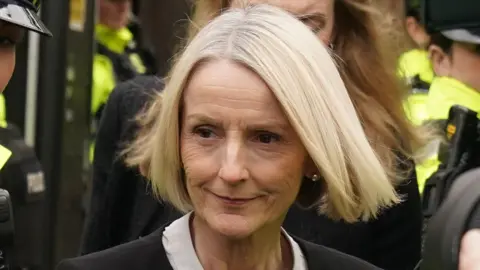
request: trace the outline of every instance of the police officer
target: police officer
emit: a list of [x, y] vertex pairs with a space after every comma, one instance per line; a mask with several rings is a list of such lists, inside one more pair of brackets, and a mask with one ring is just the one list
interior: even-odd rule
[[[46, 36], [51, 36], [51, 33], [37, 15], [40, 6], [41, 0], [0, 0], [0, 87], [0, 91], [3, 92], [13, 74], [15, 66], [15, 52], [16, 44], [22, 41], [26, 30], [30, 30]], [[6, 127], [5, 116], [5, 103], [3, 95], [0, 98], [0, 126]], [[5, 163], [11, 154], [9, 150], [0, 145], [0, 169]]]
[[[129, 80], [138, 75], [152, 73], [152, 71], [142, 58], [132, 32], [127, 27], [131, 19], [131, 0], [97, 0], [99, 9], [98, 18], [98, 22], [95, 28], [95, 35], [97, 51], [94, 56], [93, 71], [93, 83], [91, 105], [91, 110], [93, 118], [92, 136], [95, 136], [96, 130], [96, 125], [99, 121], [105, 104], [111, 92], [118, 83]], [[93, 158], [93, 145], [90, 153]]]
[[[16, 45], [21, 42], [27, 31], [33, 31], [39, 33], [44, 36], [51, 36], [51, 33], [37, 15], [42, 0], [0, 0], [0, 94], [5, 89], [13, 73], [15, 65]], [[20, 134], [14, 132], [6, 125], [5, 114], [5, 103], [2, 95], [1, 97], [0, 110], [1, 122], [0, 129], [1, 133], [0, 138], [0, 159], [1, 181], [2, 188], [8, 188], [12, 194], [12, 200], [15, 207], [18, 192], [10, 189], [11, 183], [18, 182], [29, 184], [36, 188], [44, 188], [43, 175], [39, 162], [36, 158], [33, 150], [25, 145]], [[30, 238], [37, 230], [26, 229], [26, 234], [23, 229], [27, 224], [22, 220], [15, 225], [20, 231], [16, 234], [21, 237], [16, 239], [14, 256], [12, 256], [14, 269], [33, 269], [40, 266], [41, 258], [36, 246], [39, 242]], [[25, 214], [21, 211], [28, 211], [30, 206], [36, 207], [36, 204], [19, 208], [15, 208], [15, 218], [29, 215]], [[41, 194], [27, 188], [30, 195], [38, 195]], [[4, 269], [4, 260], [0, 264], [0, 268]], [[31, 235], [28, 231], [32, 231]], [[28, 239], [25, 243], [24, 239]], [[30, 256], [35, 253], [37, 255]]]
[[421, 23], [420, 12], [420, 0], [405, 0], [405, 29], [416, 47], [402, 54], [399, 60], [398, 67], [398, 73], [406, 82], [409, 86], [411, 91], [405, 105], [407, 115], [414, 125], [422, 125], [427, 115], [425, 106], [425, 102], [427, 97], [429, 88], [434, 76], [433, 70], [426, 49], [430, 41], [430, 37]]
[[[431, 37], [431, 41], [428, 48], [435, 76], [430, 86], [426, 103], [427, 120], [434, 122], [440, 122], [447, 119], [450, 108], [454, 105], [460, 105], [480, 113], [480, 10], [480, 0], [424, 0], [424, 23]], [[421, 189], [426, 180], [438, 167], [437, 151], [433, 151], [425, 162], [417, 167], [417, 175]], [[433, 142], [431, 149], [438, 150], [437, 142]]]
[[[0, 0], [0, 40], [1, 44], [0, 51], [0, 56], [1, 60], [0, 67], [0, 90], [3, 91], [11, 77], [15, 66], [15, 45], [22, 40], [25, 29], [34, 31], [48, 36], [52, 35], [40, 20], [36, 14], [40, 4], [40, 0]], [[6, 127], [6, 108], [4, 96], [0, 94], [0, 127]]]
[[399, 60], [399, 73], [407, 82], [415, 88], [418, 87], [424, 88], [427, 84], [427, 89], [432, 80], [434, 75], [428, 56], [426, 49], [430, 41], [430, 37], [421, 23], [420, 12], [420, 0], [405, 0], [405, 28], [409, 36], [417, 48], [415, 48], [404, 53]]

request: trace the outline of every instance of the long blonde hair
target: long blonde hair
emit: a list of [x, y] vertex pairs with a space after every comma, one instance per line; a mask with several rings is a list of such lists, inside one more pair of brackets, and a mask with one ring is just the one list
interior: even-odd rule
[[193, 206], [186, 190], [182, 172], [179, 140], [180, 116], [183, 91], [188, 84], [188, 79], [199, 65], [208, 61], [227, 60], [239, 63], [252, 70], [265, 81], [277, 99], [321, 174], [325, 190], [312, 201], [312, 205], [319, 206], [322, 212], [335, 219], [342, 219], [348, 222], [354, 222], [361, 218], [365, 220], [376, 216], [380, 208], [388, 207], [399, 201], [392, 185], [389, 181], [385, 169], [369, 143], [348, 93], [335, 64], [327, 50], [320, 40], [299, 21], [292, 16], [280, 9], [265, 5], [227, 11], [219, 16], [201, 30], [186, 48], [174, 67], [163, 94], [157, 98], [163, 104], [150, 109], [150, 113], [156, 115], [154, 123], [149, 132], [133, 150], [137, 152], [128, 161], [135, 166], [147, 157], [151, 165], [144, 172], [151, 181], [153, 191], [161, 198], [171, 203], [181, 211], [192, 211]]

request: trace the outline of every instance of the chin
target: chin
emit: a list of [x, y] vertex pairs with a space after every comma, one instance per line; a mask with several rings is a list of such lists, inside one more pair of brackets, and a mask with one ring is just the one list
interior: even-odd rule
[[220, 234], [226, 237], [234, 239], [240, 239], [248, 237], [257, 231], [262, 225], [257, 218], [246, 216], [233, 214], [223, 213], [215, 214], [209, 215], [205, 217], [206, 222], [211, 229]]

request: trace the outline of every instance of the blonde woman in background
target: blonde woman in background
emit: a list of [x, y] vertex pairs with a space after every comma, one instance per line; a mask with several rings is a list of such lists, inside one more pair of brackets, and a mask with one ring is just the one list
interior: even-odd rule
[[[405, 116], [402, 105], [404, 94], [396, 75], [398, 40], [392, 40], [392, 25], [370, 0], [249, 0], [251, 4], [267, 3], [283, 8], [302, 21], [333, 52], [341, 75], [368, 139], [382, 162], [390, 173], [390, 179], [396, 186], [396, 191], [403, 199], [401, 203], [381, 211], [377, 217], [366, 222], [351, 223], [333, 220], [324, 215], [319, 215], [316, 208], [304, 209], [313, 204], [323, 191], [322, 186], [308, 181], [302, 181], [301, 190], [314, 191], [318, 196], [300, 196], [287, 215], [284, 226], [288, 232], [307, 240], [333, 248], [368, 261], [384, 269], [395, 270], [413, 269], [420, 259], [422, 220], [420, 198], [413, 164], [410, 157], [420, 143], [418, 136]], [[83, 254], [97, 251], [142, 237], [181, 215], [167, 204], [158, 203], [151, 195], [150, 189], [136, 168], [125, 166], [125, 160], [116, 156], [137, 134], [147, 132], [157, 116], [146, 119], [144, 128], [132, 120], [137, 113], [150, 106], [159, 106], [150, 97], [164, 88], [162, 81], [153, 77], [141, 77], [120, 86], [113, 93], [107, 105], [100, 125], [94, 164], [94, 192], [92, 196], [92, 213], [86, 233], [83, 248]], [[196, 0], [189, 35], [190, 40], [208, 22], [230, 6], [239, 7], [246, 1]], [[148, 167], [149, 159], [140, 162]]]
[[[348, 269], [357, 270], [378, 268], [354, 257], [292, 237], [281, 227], [289, 207], [301, 196], [309, 197], [330, 218], [354, 222], [377, 216], [379, 209], [391, 206], [399, 201], [385, 170], [367, 139], [341, 77], [328, 51], [310, 30], [292, 16], [280, 9], [265, 5], [249, 8], [237, 9], [224, 13], [204, 28], [187, 47], [173, 69], [163, 94], [157, 97], [163, 104], [152, 108], [152, 113], [158, 116], [146, 137], [139, 139], [132, 149], [131, 162], [151, 159], [147, 173], [155, 195], [173, 205], [185, 215], [163, 228], [139, 240], [61, 263], [58, 270], [143, 269], [296, 269]], [[305, 180], [321, 187], [323, 191], [318, 194], [313, 190], [299, 190]]]

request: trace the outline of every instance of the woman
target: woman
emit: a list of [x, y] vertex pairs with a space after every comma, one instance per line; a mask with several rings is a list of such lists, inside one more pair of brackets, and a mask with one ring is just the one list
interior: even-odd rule
[[[391, 270], [413, 269], [420, 259], [422, 218], [419, 194], [415, 174], [409, 157], [420, 143], [410, 124], [406, 119], [402, 107], [403, 94], [395, 74], [397, 59], [390, 48], [398, 48], [396, 44], [390, 46], [391, 32], [379, 27], [385, 25], [376, 15], [376, 7], [367, 0], [251, 0], [255, 3], [270, 3], [295, 14], [316, 33], [320, 40], [329, 45], [337, 57], [340, 72], [370, 141], [381, 158], [399, 177], [391, 180], [397, 183], [397, 192], [403, 197], [403, 202], [381, 212], [375, 220], [351, 224], [340, 221], [335, 222], [323, 215], [318, 215], [316, 209], [305, 210], [295, 204], [288, 214], [284, 225], [287, 231], [307, 240], [333, 248], [368, 261], [380, 267]], [[150, 196], [150, 192], [136, 169], [126, 167], [123, 159], [111, 158], [121, 151], [123, 144], [130, 142], [139, 128], [131, 117], [151, 103], [149, 97], [153, 88], [163, 89], [162, 82], [154, 78], [139, 78], [120, 86], [114, 91], [107, 105], [99, 131], [102, 135], [97, 138], [94, 168], [92, 212], [83, 247], [83, 253], [93, 252], [136, 239], [151, 232], [176, 215], [167, 204], [160, 204]], [[221, 9], [228, 8], [230, 1], [208, 0], [197, 0], [190, 31], [190, 39], [207, 22], [219, 14]], [[236, 7], [242, 3], [236, 0], [231, 3]]]
[[[174, 68], [163, 95], [156, 98], [162, 101], [162, 106], [157, 106], [155, 126], [133, 146], [131, 162], [151, 157], [151, 165], [147, 172], [155, 194], [187, 214], [149, 236], [108, 250], [63, 262], [58, 269], [243, 269], [376, 269], [376, 267], [353, 257], [291, 237], [280, 228], [287, 212], [297, 198], [315, 196], [311, 206], [320, 207], [331, 217], [351, 222], [376, 216], [379, 208], [392, 206], [398, 199], [383, 167], [367, 140], [351, 101], [334, 63], [325, 47], [303, 24], [281, 9], [261, 5], [255, 7], [230, 11], [220, 16], [202, 30], [187, 47]], [[304, 182], [315, 182], [322, 191], [300, 189]]]

